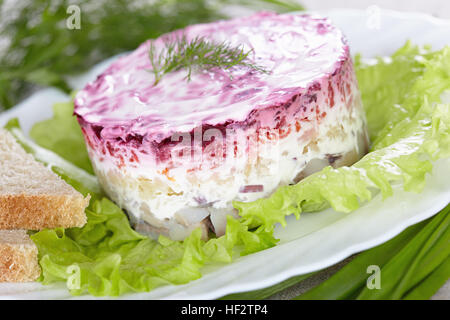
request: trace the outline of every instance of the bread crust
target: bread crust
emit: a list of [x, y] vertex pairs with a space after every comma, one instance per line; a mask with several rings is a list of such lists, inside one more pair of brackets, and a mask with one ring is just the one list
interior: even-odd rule
[[80, 193], [80, 196], [62, 195], [38, 195], [15, 194], [11, 195], [0, 195], [0, 230], [12, 230], [17, 229], [38, 230], [56, 228], [63, 228], [80, 227], [84, 226], [87, 220], [85, 213], [85, 209], [89, 203], [90, 196], [83, 198]]
[[[18, 242], [0, 242], [0, 282], [31, 282], [37, 280], [41, 272], [38, 262], [38, 250], [36, 246], [25, 233], [25, 240]], [[10, 232], [17, 233], [22, 231], [12, 231]]]

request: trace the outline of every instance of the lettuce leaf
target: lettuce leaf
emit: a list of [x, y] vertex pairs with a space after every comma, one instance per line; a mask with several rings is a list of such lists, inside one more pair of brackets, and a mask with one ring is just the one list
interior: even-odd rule
[[372, 66], [363, 63], [361, 56], [358, 55], [355, 62], [357, 75], [360, 89], [365, 109], [371, 141], [375, 141], [378, 137], [383, 136], [380, 131], [388, 131], [391, 126], [409, 114], [411, 110], [405, 109], [401, 104], [409, 94], [417, 80], [423, 75], [425, 68], [421, 55], [425, 55], [430, 53], [430, 47], [420, 48], [411, 44], [411, 42], [408, 42], [390, 57], [376, 59], [370, 62]]
[[223, 237], [212, 239], [206, 242], [201, 239], [201, 230], [197, 229], [183, 242], [171, 240], [162, 236], [156, 241], [136, 233], [130, 226], [124, 213], [108, 199], [104, 198], [95, 202], [87, 209], [88, 223], [84, 228], [44, 230], [30, 236], [39, 249], [39, 259], [42, 270], [40, 279], [44, 285], [59, 281], [65, 281], [71, 293], [77, 295], [87, 292], [95, 296], [116, 296], [129, 292], [149, 291], [161, 285], [174, 284], [184, 284], [201, 277], [201, 269], [205, 264], [231, 262], [233, 258], [233, 249], [240, 249], [242, 255], [274, 246], [276, 242], [270, 233], [248, 231], [247, 227], [230, 217], [226, 233]]
[[[86, 172], [91, 170], [79, 130], [72, 115], [72, 103], [56, 104], [54, 118], [37, 124], [30, 133], [39, 145], [27, 139], [19, 129], [17, 121], [11, 121], [7, 127], [35, 158], [47, 164], [80, 192], [94, 195], [87, 210], [88, 222], [83, 228], [44, 230], [31, 236], [39, 249], [39, 258], [42, 269], [41, 281], [46, 284], [65, 280], [71, 293], [77, 295], [87, 292], [96, 296], [115, 296], [130, 292], [148, 291], [165, 284], [183, 284], [201, 277], [202, 268], [209, 264], [230, 263], [236, 256], [253, 253], [276, 245], [277, 241], [273, 236], [274, 225], [278, 223], [284, 226], [286, 216], [293, 214], [298, 218], [303, 211], [317, 211], [332, 206], [336, 211], [347, 212], [357, 209], [362, 202], [370, 200], [377, 191], [385, 197], [392, 196], [392, 183], [402, 183], [406, 190], [418, 192], [423, 188], [426, 174], [432, 170], [432, 160], [450, 156], [450, 106], [440, 99], [445, 90], [450, 90], [450, 47], [437, 52], [407, 44], [389, 58], [378, 58], [375, 64], [367, 64], [357, 57], [356, 70], [367, 116], [372, 144], [371, 152], [353, 166], [336, 169], [328, 167], [293, 186], [282, 186], [270, 197], [249, 203], [234, 202], [242, 217], [239, 221], [228, 217], [226, 235], [204, 242], [198, 229], [182, 242], [174, 241], [162, 236], [156, 242], [133, 231], [124, 212], [102, 194], [95, 177]], [[51, 136], [55, 129], [58, 135]]]
[[83, 135], [80, 127], [75, 117], [73, 117], [73, 101], [58, 103], [53, 106], [53, 118], [36, 123], [32, 128], [30, 132], [30, 136], [36, 143], [42, 147], [53, 151], [62, 157], [91, 174], [94, 174], [88, 155]]
[[392, 183], [402, 183], [406, 191], [420, 192], [424, 186], [426, 174], [432, 171], [431, 161], [450, 156], [450, 105], [441, 103], [441, 97], [446, 90], [450, 90], [450, 46], [435, 53], [407, 44], [388, 59], [379, 58], [376, 64], [364, 64], [357, 58], [356, 71], [368, 120], [370, 135], [373, 142], [370, 153], [351, 167], [346, 167], [335, 169], [328, 167], [293, 186], [280, 187], [272, 196], [249, 203], [237, 202], [233, 203], [243, 218], [242, 223], [249, 225], [259, 225], [267, 232], [272, 231], [276, 223], [286, 226], [285, 217], [293, 213], [298, 219], [302, 211], [316, 211], [330, 206], [338, 212], [349, 212], [358, 208], [362, 202], [370, 200], [376, 191], [381, 192], [384, 198], [392, 196]]

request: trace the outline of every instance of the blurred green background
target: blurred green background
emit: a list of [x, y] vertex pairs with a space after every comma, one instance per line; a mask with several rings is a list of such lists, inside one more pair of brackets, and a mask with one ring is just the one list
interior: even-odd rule
[[[48, 0], [0, 0], [0, 112], [10, 108], [39, 87], [54, 86], [68, 93], [72, 90], [66, 82], [67, 77], [84, 71], [100, 61], [121, 52], [135, 49], [142, 42], [150, 38], [154, 38], [164, 33], [195, 23], [212, 21], [229, 17], [237, 12], [242, 13], [263, 10], [282, 12], [303, 10], [296, 0], [249, 0], [245, 1], [229, 0], [113, 0], [90, 1]], [[70, 15], [66, 9], [71, 5], [78, 5], [81, 13], [81, 29], [67, 29], [66, 21]]]

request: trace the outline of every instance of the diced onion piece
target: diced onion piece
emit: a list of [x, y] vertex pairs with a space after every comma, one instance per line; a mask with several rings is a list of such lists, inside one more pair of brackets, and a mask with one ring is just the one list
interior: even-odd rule
[[242, 187], [241, 187], [239, 191], [241, 193], [252, 193], [263, 192], [264, 190], [264, 186], [262, 185], [247, 185]]
[[223, 209], [209, 208], [211, 224], [213, 225], [216, 236], [219, 237], [225, 234], [226, 229], [227, 215], [231, 215], [236, 218], [239, 218], [239, 214], [238, 216], [236, 209]]
[[310, 161], [309, 162], [303, 170], [303, 174], [305, 178], [306, 177], [312, 174], [321, 170], [329, 165], [329, 164], [328, 160], [324, 159], [314, 159]]
[[199, 223], [203, 220], [209, 215], [209, 211], [205, 208], [185, 208], [180, 210], [175, 214], [175, 218], [177, 221], [185, 226], [189, 226], [194, 225]]

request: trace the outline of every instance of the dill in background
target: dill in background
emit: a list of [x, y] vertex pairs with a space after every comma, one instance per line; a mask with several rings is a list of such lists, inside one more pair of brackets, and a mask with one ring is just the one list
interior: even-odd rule
[[[229, 18], [231, 12], [270, 10], [281, 12], [303, 10], [296, 0], [262, 0], [248, 1], [226, 0], [169, 0], [165, 1], [135, 0], [70, 1], [64, 0], [0, 0], [0, 112], [13, 106], [36, 88], [50, 86], [56, 87], [68, 93], [72, 90], [65, 81], [67, 77], [87, 70], [93, 65], [104, 59], [124, 51], [133, 50], [141, 43], [148, 39], [157, 37], [162, 34], [191, 24]], [[69, 5], [78, 5], [81, 10], [81, 30], [69, 30], [66, 26], [66, 19], [71, 15], [66, 12]]]

